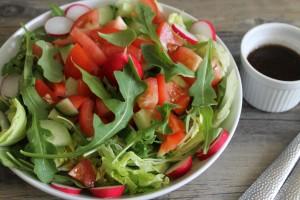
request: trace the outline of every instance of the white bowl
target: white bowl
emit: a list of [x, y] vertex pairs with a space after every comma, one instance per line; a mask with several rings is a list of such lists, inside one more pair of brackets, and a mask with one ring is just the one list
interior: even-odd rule
[[258, 109], [269, 112], [283, 112], [291, 109], [297, 105], [300, 101], [300, 80], [294, 81], [283, 81], [271, 78], [257, 71], [249, 62], [247, 58], [250, 53], [259, 47], [270, 44], [274, 44], [286, 46], [300, 54], [300, 28], [288, 24], [280, 23], [267, 23], [253, 28], [244, 36], [241, 45], [241, 72], [244, 89], [244, 98], [253, 106]]
[[[240, 77], [236, 63], [231, 55], [231, 63], [230, 68], [234, 70], [238, 79], [238, 89], [234, 99], [233, 106], [230, 114], [226, 121], [222, 125], [230, 132], [230, 136], [227, 142], [223, 146], [218, 153], [206, 161], [202, 162], [195, 160], [191, 171], [183, 177], [173, 182], [169, 185], [159, 190], [148, 193], [140, 194], [132, 196], [125, 196], [121, 199], [140, 200], [152, 199], [164, 195], [177, 189], [188, 183], [196, 178], [212, 165], [225, 149], [229, 143], [235, 131], [240, 117], [242, 105], [242, 89]], [[91, 196], [85, 195], [75, 196], [71, 196], [56, 190], [43, 183], [21, 171], [15, 169], [11, 169], [13, 172], [25, 181], [35, 187], [47, 193], [52, 195], [63, 199], [74, 200], [95, 200], [100, 198], [94, 198]], [[0, 51], [0, 66], [2, 66], [12, 58], [16, 53], [20, 44], [17, 42], [24, 33], [23, 29], [19, 29], [15, 34], [13, 34], [1, 48]], [[29, 30], [33, 30], [37, 28], [42, 26], [50, 16], [49, 12], [43, 14], [29, 22], [26, 26]], [[114, 2], [114, 0], [89, 0], [80, 2], [93, 7], [110, 4]], [[196, 20], [197, 19], [173, 7], [161, 4], [165, 14], [172, 12], [177, 12], [190, 19]], [[229, 52], [228, 48], [223, 43], [220, 38], [217, 38], [218, 42], [223, 45], [225, 49]], [[64, 8], [69, 5], [66, 5], [61, 7]], [[2, 77], [0, 77], [1, 82]]]

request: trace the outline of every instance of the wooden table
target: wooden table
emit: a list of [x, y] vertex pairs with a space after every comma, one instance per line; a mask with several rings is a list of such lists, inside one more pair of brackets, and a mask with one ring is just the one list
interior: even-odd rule
[[[205, 173], [189, 184], [184, 187], [159, 199], [199, 199], [203, 200], [226, 199], [230, 200], [238, 198], [250, 185], [258, 176], [276, 157], [300, 130], [300, 106], [288, 112], [279, 114], [274, 114], [261, 112], [251, 107], [245, 102], [243, 107], [243, 111], [238, 128], [232, 141], [222, 156]], [[266, 22], [278, 21], [292, 24], [300, 26], [300, 0], [294, 0], [200, 0], [162, 0], [162, 2], [175, 6], [199, 18], [207, 18], [214, 22], [217, 28], [218, 34], [228, 46], [235, 58], [239, 65], [240, 41], [245, 32], [256, 25]], [[48, 9], [48, 5], [51, 1], [61, 5], [71, 0], [25, 0], [0, 0], [0, 45], [19, 27], [20, 22], [26, 22]], [[7, 169], [0, 167], [0, 199], [18, 200], [22, 199], [41, 200], [52, 200], [57, 199], [46, 194], [30, 186], [14, 175]]]

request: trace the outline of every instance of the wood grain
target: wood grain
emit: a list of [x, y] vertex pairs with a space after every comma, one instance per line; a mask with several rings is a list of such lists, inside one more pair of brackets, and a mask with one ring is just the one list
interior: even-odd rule
[[[159, 199], [168, 199], [173, 200], [177, 199], [224, 200], [228, 200], [237, 199], [245, 190], [258, 176], [276, 157], [300, 130], [300, 106], [288, 112], [279, 114], [274, 114], [257, 111], [246, 103], [244, 103], [242, 116], [237, 130], [232, 141], [221, 157], [202, 175], [186, 186]], [[285, 22], [300, 26], [300, 0], [225, 0], [191, 0], [187, 1], [179, 0], [162, 0], [162, 2], [175, 6], [199, 18], [210, 19], [216, 25], [219, 36], [223, 39], [239, 64], [239, 56], [240, 42], [244, 33], [251, 28], [261, 23], [274, 21]], [[0, 45], [19, 27], [20, 22], [25, 23], [36, 16], [48, 9], [50, 3], [64, 4], [71, 0], [45, 0], [41, 1], [37, 0], [0, 0]], [[57, 198], [48, 195], [30, 186], [14, 175], [7, 169], [0, 167], [0, 199], [20, 200], [20, 199], [43, 200], [56, 200]]]

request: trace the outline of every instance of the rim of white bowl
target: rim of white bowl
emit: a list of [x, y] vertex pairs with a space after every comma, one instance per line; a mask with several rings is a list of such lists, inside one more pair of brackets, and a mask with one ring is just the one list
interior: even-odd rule
[[[236, 74], [238, 81], [238, 88], [236, 94], [238, 97], [238, 103], [235, 105], [237, 109], [237, 114], [235, 117], [234, 122], [229, 131], [230, 135], [227, 141], [217, 153], [206, 161], [204, 165], [188, 176], [183, 177], [179, 182], [167, 186], [161, 189], [154, 191], [150, 193], [139, 194], [135, 196], [125, 196], [119, 199], [132, 200], [143, 200], [156, 198], [167, 194], [175, 190], [176, 190], [190, 182], [199, 176], [211, 166], [220, 156], [226, 148], [230, 142], [236, 130], [240, 117], [242, 108], [243, 96], [241, 80], [238, 68], [234, 59], [231, 53], [227, 47], [217, 35], [217, 42], [221, 44], [230, 55], [232, 65], [232, 70], [234, 70]], [[95, 200], [100, 199], [90, 196], [82, 195], [74, 196], [61, 192], [53, 188], [48, 185], [41, 182], [22, 171], [15, 169], [11, 169], [14, 173], [22, 179], [29, 184], [42, 191], [49, 194], [63, 199], [72, 200]], [[172, 6], [161, 3], [160, 4], [162, 7], [176, 12], [181, 13], [191, 19], [197, 21], [197, 19], [189, 14]], [[48, 11], [33, 19], [26, 24], [26, 27], [30, 27], [39, 21], [44, 17], [51, 13]], [[12, 37], [23, 33], [23, 29], [18, 29], [2, 46], [1, 48], [11, 42], [13, 38]], [[73, 2], [60, 7], [65, 8], [70, 5], [76, 3], [96, 2], [100, 2], [103, 0], [86, 0], [82, 1]], [[108, 2], [113, 2], [112, 0]], [[105, 0], [102, 2], [106, 2]]]
[[245, 46], [246, 40], [250, 40], [251, 39], [251, 35], [258, 31], [260, 31], [260, 29], [267, 29], [265, 28], [271, 29], [275, 29], [284, 28], [289, 30], [290, 31], [294, 31], [299, 33], [299, 38], [300, 36], [300, 28], [296, 26], [290, 24], [277, 22], [270, 22], [272, 23], [267, 23], [256, 26], [249, 30], [244, 36], [241, 43], [241, 56], [247, 66], [243, 66], [246, 70], [250, 70], [255, 75], [262, 80], [267, 81], [268, 81], [272, 84], [289, 85], [289, 86], [294, 85], [298, 85], [300, 82], [300, 80], [290, 81], [286, 81], [275, 79], [265, 75], [262, 73], [256, 70], [250, 63], [247, 58], [248, 54], [246, 54], [245, 50]]

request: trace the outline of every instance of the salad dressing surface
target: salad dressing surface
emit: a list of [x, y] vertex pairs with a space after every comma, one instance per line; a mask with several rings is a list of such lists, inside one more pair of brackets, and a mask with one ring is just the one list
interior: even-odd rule
[[285, 81], [293, 81], [300, 80], [300, 55], [293, 50], [287, 47], [281, 45], [269, 44], [271, 45], [266, 45], [259, 48], [250, 53], [248, 57], [248, 60], [253, 67], [260, 72], [265, 75], [272, 78]]

